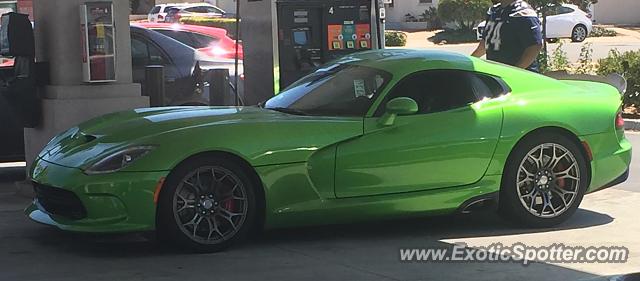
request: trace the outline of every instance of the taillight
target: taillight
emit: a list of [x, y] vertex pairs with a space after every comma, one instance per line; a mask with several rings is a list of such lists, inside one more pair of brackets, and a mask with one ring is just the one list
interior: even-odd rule
[[585, 15], [588, 17], [586, 18], [592, 19], [593, 16], [590, 14]]
[[164, 16], [160, 15], [158, 15], [158, 20], [164, 20]]
[[620, 111], [619, 111], [616, 116], [615, 124], [616, 128], [617, 129], [624, 129], [625, 125], [625, 122], [622, 116], [622, 112]]

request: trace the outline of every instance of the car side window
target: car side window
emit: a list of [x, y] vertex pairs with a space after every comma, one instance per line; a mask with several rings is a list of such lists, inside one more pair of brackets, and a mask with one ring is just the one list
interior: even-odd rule
[[132, 64], [135, 66], [144, 66], [147, 64], [149, 55], [147, 46], [145, 42], [140, 38], [136, 36], [132, 36], [131, 41]]
[[192, 47], [196, 48], [198, 48], [194, 46], [196, 42], [195, 42], [190, 34], [190, 33], [184, 31], [170, 30], [161, 29], [159, 30], [155, 30], [162, 34], [166, 36], [170, 37], [182, 43]]
[[147, 44], [149, 52], [149, 64], [154, 65], [163, 65], [167, 62], [161, 50], [153, 44], [149, 43], [150, 44]]
[[571, 8], [562, 6], [559, 10], [559, 14], [568, 14], [573, 12], [575, 11]]
[[196, 33], [191, 33], [190, 35], [192, 36], [194, 41], [194, 45], [192, 47], [197, 49], [202, 48], [210, 47], [212, 45], [219, 42], [220, 38], [200, 34]]
[[475, 95], [480, 99], [495, 98], [508, 93], [511, 89], [507, 89], [504, 83], [499, 82], [498, 78], [493, 77], [481, 74], [471, 74], [469, 77], [473, 87]]
[[169, 12], [170, 10], [175, 9], [175, 6], [165, 6], [163, 10], [165, 13]]
[[216, 8], [212, 7], [206, 7], [206, 9], [208, 13], [220, 14], [224, 13], [222, 11]]
[[559, 15], [561, 10], [562, 6], [558, 5], [550, 5], [547, 11], [547, 16], [552, 16]]
[[141, 38], [136, 36], [132, 36], [131, 41], [132, 65], [139, 67], [143, 67], [149, 65], [158, 64], [163, 65], [166, 61], [161, 51], [157, 47], [152, 44]]
[[156, 6], [149, 12], [152, 14], [156, 14], [160, 12], [161, 7], [160, 6]]
[[386, 102], [394, 98], [401, 97], [408, 97], [414, 99], [417, 103], [419, 107], [418, 114], [428, 114], [450, 110], [467, 106], [479, 100], [475, 93], [471, 78], [473, 74], [464, 71], [448, 70], [434, 70], [432, 71], [425, 71], [412, 74], [406, 77], [396, 85], [385, 99], [376, 112], [376, 116], [380, 116], [384, 113]]
[[193, 13], [207, 13], [207, 9], [205, 7], [197, 6], [195, 7], [191, 7], [184, 9], [185, 11]]

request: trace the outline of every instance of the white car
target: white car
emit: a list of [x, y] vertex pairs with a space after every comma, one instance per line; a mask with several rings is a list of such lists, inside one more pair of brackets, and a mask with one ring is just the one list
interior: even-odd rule
[[218, 18], [226, 16], [227, 14], [225, 11], [215, 6], [208, 3], [193, 3], [182, 5], [169, 10], [167, 15], [165, 17], [165, 22], [179, 22], [181, 18], [186, 17]]
[[151, 10], [148, 15], [148, 21], [151, 22], [164, 22], [168, 11], [172, 8], [177, 7], [177, 8], [181, 7], [185, 5], [184, 3], [171, 3], [169, 4], [161, 4], [154, 6]]
[[[548, 39], [571, 38], [573, 42], [581, 42], [585, 40], [591, 32], [593, 27], [592, 24], [591, 15], [581, 10], [578, 6], [570, 4], [563, 4], [551, 6], [547, 18], [546, 30]], [[478, 40], [481, 40], [487, 22], [481, 22], [476, 29]]]

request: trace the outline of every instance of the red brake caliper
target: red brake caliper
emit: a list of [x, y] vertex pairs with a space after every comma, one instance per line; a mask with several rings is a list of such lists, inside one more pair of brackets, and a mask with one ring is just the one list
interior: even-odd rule
[[[557, 181], [557, 185], [560, 189], [564, 189], [566, 183], [564, 178], [561, 178], [556, 180]], [[556, 167], [557, 170], [562, 171], [566, 168], [563, 167], [565, 166], [560, 163], [558, 163], [558, 165]], [[556, 172], [558, 171], [554, 171], [552, 172]]]
[[230, 195], [230, 198], [226, 198], [224, 199], [225, 201], [223, 205], [223, 206], [226, 210], [230, 212], [234, 212], [235, 208], [235, 200], [233, 200], [233, 191]]

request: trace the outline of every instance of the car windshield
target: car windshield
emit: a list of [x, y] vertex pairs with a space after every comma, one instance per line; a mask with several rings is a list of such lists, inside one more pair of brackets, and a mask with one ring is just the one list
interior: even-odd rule
[[385, 71], [373, 68], [352, 64], [334, 64], [319, 69], [313, 73], [303, 78], [286, 89], [278, 95], [266, 102], [265, 108], [293, 114], [327, 116], [346, 116], [363, 117], [391, 78], [391, 74]]

